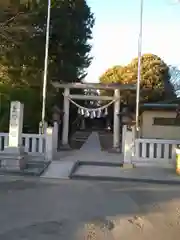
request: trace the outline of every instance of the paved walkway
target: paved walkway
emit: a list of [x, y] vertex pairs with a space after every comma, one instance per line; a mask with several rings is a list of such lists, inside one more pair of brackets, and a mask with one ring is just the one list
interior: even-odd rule
[[[56, 157], [56, 160], [52, 162], [48, 169], [46, 171], [41, 177], [50, 178], [69, 178], [69, 175], [74, 165], [77, 161], [86, 162], [93, 162], [91, 161], [100, 162], [108, 162], [112, 163], [112, 162], [121, 164], [120, 163], [123, 157], [119, 154], [114, 154], [101, 151], [101, 148], [98, 134], [97, 132], [93, 132], [89, 137], [87, 141], [82, 147], [80, 150], [76, 151], [59, 152]], [[59, 155], [59, 160], [58, 158]]]
[[94, 165], [85, 166], [87, 165], [83, 165], [78, 167], [74, 174], [72, 175], [72, 179], [100, 180], [113, 181], [123, 181], [142, 182], [153, 183], [174, 184], [180, 184], [180, 176], [176, 175], [175, 169], [164, 167], [152, 167], [148, 166], [144, 167], [131, 168], [127, 169], [115, 166], [98, 166], [98, 167]]
[[69, 177], [76, 179], [85, 179], [108, 180], [116, 180], [121, 181], [123, 180], [152, 182], [161, 183], [176, 183], [180, 184], [180, 176], [177, 176], [174, 169], [170, 165], [169, 167], [165, 166], [151, 166], [132, 168], [124, 168], [120, 167], [122, 160], [122, 155], [120, 154], [110, 153], [102, 151], [101, 150], [98, 133], [94, 131], [89, 137], [87, 141], [80, 150], [76, 151], [61, 152], [58, 154], [59, 158], [58, 160], [52, 162], [48, 169], [46, 171], [41, 177], [44, 178], [52, 178], [69, 179]]
[[96, 132], [92, 132], [92, 133], [89, 137], [87, 141], [85, 143], [80, 150], [80, 154], [85, 152], [88, 153], [90, 152], [93, 153], [91, 152], [96, 153], [102, 153], [101, 150], [100, 142], [99, 140], [98, 133]]

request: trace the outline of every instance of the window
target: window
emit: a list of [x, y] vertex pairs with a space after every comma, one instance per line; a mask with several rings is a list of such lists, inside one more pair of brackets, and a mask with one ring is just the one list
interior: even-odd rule
[[180, 119], [178, 118], [165, 118], [157, 117], [159, 118], [154, 118], [154, 123], [153, 123], [154, 125], [163, 126], [180, 126]]

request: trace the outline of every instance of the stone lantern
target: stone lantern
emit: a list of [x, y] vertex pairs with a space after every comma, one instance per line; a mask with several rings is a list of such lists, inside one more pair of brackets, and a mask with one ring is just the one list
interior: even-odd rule
[[121, 121], [122, 125], [127, 125], [129, 129], [130, 128], [131, 128], [132, 125], [134, 125], [134, 118], [133, 114], [130, 110], [126, 104], [122, 109], [123, 110], [119, 113], [119, 117], [121, 117]]
[[179, 118], [180, 116], [180, 104], [179, 104], [176, 110], [176, 118]]
[[57, 123], [61, 124], [64, 113], [63, 111], [58, 108], [60, 107], [54, 106], [52, 110], [52, 118], [53, 122], [57, 122]]

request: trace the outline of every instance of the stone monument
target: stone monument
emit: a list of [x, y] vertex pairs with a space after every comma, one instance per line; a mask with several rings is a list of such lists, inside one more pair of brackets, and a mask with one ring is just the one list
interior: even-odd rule
[[27, 158], [25, 158], [24, 148], [22, 146], [22, 139], [23, 119], [23, 104], [17, 101], [13, 101], [15, 102], [11, 102], [10, 118], [9, 133], [9, 143], [7, 147], [6, 147], [3, 155], [1, 158], [1, 169], [10, 170], [21, 170], [25, 169], [27, 164], [26, 162]]

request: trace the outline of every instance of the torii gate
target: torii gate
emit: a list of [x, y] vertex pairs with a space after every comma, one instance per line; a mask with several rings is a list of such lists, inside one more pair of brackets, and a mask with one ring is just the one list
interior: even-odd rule
[[[62, 141], [62, 145], [64, 146], [68, 146], [69, 124], [69, 113], [70, 101], [71, 99], [76, 100], [101, 100], [108, 101], [113, 100], [114, 106], [114, 119], [113, 126], [114, 124], [113, 131], [113, 149], [115, 150], [119, 150], [120, 146], [120, 121], [119, 117], [120, 109], [120, 90], [124, 91], [127, 90], [136, 90], [136, 86], [134, 85], [124, 84], [111, 84], [105, 85], [107, 84], [91, 83], [72, 83], [66, 84], [56, 82], [52, 82], [52, 85], [57, 89], [63, 88], [64, 90], [64, 106], [63, 104], [64, 109], [63, 122]], [[70, 94], [70, 89], [91, 89], [106, 90], [110, 90], [114, 91], [114, 96], [98, 96], [74, 94]]]

